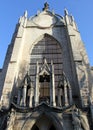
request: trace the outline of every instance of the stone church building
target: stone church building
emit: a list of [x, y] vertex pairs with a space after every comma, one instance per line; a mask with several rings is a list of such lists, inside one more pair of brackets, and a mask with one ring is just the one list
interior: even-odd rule
[[27, 11], [25, 11], [24, 15], [20, 18], [17, 24], [12, 38], [11, 43], [8, 47], [3, 67], [0, 71], [0, 130], [93, 130], [93, 93], [92, 95], [93, 87], [93, 69], [91, 69], [86, 51], [78, 29], [75, 21], [72, 15], [71, 16], [65, 8], [64, 12], [64, 16], [54, 13], [54, 11], [50, 11], [48, 3], [45, 3], [43, 9], [34, 16], [28, 18]]

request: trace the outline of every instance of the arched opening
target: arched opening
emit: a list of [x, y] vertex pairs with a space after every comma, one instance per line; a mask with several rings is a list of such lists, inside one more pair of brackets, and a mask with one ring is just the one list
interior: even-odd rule
[[60, 117], [56, 114], [58, 113], [54, 114], [51, 112], [47, 112], [47, 108], [44, 110], [46, 111], [41, 114], [40, 112], [36, 112], [32, 113], [33, 114], [28, 117], [30, 118], [26, 118], [28, 119], [24, 121], [22, 126], [21, 130], [26, 130], [28, 127], [28, 130], [63, 130], [63, 124], [61, 119], [60, 121]]

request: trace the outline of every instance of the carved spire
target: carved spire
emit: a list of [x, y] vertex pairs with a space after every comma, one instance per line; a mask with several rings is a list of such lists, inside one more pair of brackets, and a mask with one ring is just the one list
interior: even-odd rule
[[47, 11], [49, 8], [49, 4], [46, 2], [45, 1], [43, 11]]

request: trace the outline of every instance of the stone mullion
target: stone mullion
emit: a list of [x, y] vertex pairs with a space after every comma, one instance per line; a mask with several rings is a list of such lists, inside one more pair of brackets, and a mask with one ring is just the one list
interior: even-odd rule
[[35, 88], [31, 87], [31, 92], [30, 96], [29, 107], [32, 107], [33, 105], [33, 99], [34, 93], [34, 89]]
[[34, 94], [35, 100], [35, 105], [36, 107], [39, 103], [39, 66], [37, 62], [37, 64], [36, 76], [36, 80], [35, 91], [35, 96]]
[[54, 106], [56, 105], [55, 98], [55, 84], [54, 71], [54, 67], [52, 63], [51, 66], [51, 82], [50, 93], [50, 97], [51, 101], [50, 104]]

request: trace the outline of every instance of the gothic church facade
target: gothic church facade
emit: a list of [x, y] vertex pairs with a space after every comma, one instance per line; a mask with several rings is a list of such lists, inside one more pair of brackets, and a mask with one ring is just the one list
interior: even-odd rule
[[38, 12], [35, 16], [28, 18], [27, 11], [24, 14], [19, 20], [16, 26], [15, 31], [12, 38], [11, 43], [8, 48], [4, 63], [3, 68], [0, 72], [0, 125], [1, 123], [0, 130], [93, 130], [93, 93], [93, 82], [92, 80], [93, 76], [93, 72], [90, 67], [87, 54], [85, 48], [75, 21], [73, 16], [69, 15], [66, 9], [64, 11], [64, 17], [49, 10], [49, 6], [46, 2], [42, 11], [43, 12]]

